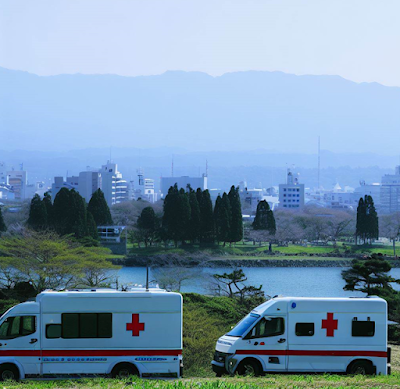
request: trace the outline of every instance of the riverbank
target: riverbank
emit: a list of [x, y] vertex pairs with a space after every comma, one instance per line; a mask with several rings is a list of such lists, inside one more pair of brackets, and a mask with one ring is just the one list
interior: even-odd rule
[[[113, 260], [115, 264], [128, 267], [157, 267], [172, 266], [195, 267], [211, 268], [222, 267], [258, 267], [262, 268], [289, 267], [339, 267], [349, 267], [352, 261], [355, 257], [348, 258], [338, 257], [324, 257], [310, 256], [306, 257], [296, 256], [281, 256], [270, 259], [255, 257], [230, 256], [222, 257], [209, 257], [204, 255], [190, 256], [184, 256], [172, 254], [166, 255], [142, 256], [137, 255], [133, 256], [128, 256], [122, 259], [120, 258]], [[400, 260], [396, 259], [385, 258], [390, 262], [393, 268], [400, 268]]]

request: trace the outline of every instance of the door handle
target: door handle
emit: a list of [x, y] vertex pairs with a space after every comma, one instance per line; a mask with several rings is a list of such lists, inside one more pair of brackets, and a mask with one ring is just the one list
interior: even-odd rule
[[38, 340], [39, 339], [34, 338], [33, 337], [29, 343], [32, 344], [36, 343]]
[[287, 340], [283, 338], [282, 338], [278, 340], [278, 343], [283, 343]]

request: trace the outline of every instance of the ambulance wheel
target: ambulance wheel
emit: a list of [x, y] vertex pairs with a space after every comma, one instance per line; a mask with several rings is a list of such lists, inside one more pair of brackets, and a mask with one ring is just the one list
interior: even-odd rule
[[119, 378], [121, 379], [126, 378], [133, 375], [139, 375], [137, 368], [133, 365], [129, 363], [120, 363], [115, 366], [112, 371], [111, 374], [113, 378]]
[[0, 381], [4, 381], [11, 380], [18, 381], [19, 379], [19, 372], [16, 366], [12, 364], [2, 364], [0, 367]]
[[355, 361], [351, 364], [349, 365], [348, 370], [347, 368], [349, 374], [362, 375], [369, 375], [373, 374], [373, 367], [371, 361], [360, 360], [359, 361]]
[[239, 375], [245, 376], [254, 375], [252, 376], [257, 376], [261, 375], [262, 371], [261, 365], [260, 364], [257, 360], [251, 359], [244, 359], [239, 365], [237, 371]]

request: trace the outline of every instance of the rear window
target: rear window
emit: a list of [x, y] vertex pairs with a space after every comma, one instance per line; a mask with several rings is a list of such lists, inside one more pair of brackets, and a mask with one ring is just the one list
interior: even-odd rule
[[296, 323], [295, 330], [296, 337], [297, 336], [313, 336], [314, 334], [314, 323]]
[[373, 337], [375, 333], [375, 322], [373, 321], [354, 321], [356, 320], [352, 321], [352, 336], [355, 337]]

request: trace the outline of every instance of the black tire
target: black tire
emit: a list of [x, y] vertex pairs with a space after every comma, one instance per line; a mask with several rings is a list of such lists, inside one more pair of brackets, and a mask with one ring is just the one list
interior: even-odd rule
[[361, 361], [356, 361], [352, 363], [349, 367], [347, 371], [349, 374], [358, 375], [369, 375], [373, 374], [373, 367], [370, 361], [359, 360]]
[[17, 367], [15, 365], [11, 364], [3, 364], [1, 365], [0, 366], [0, 381], [9, 381], [7, 380], [18, 381], [19, 379], [19, 371]]
[[129, 363], [120, 363], [114, 367], [111, 373], [112, 378], [117, 378], [122, 379], [127, 378], [130, 376], [139, 376], [139, 372], [135, 366]]
[[237, 369], [238, 374], [242, 376], [249, 376], [251, 375], [256, 376], [260, 376], [262, 372], [262, 370], [261, 366], [259, 362], [253, 359], [246, 359], [240, 363]]

